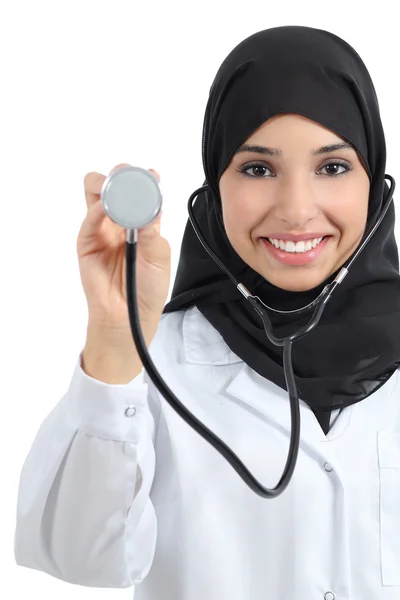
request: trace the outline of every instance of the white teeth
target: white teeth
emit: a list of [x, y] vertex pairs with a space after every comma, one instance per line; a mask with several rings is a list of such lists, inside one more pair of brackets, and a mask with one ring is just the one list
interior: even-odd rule
[[296, 252], [296, 250], [297, 244], [296, 244], [292, 241], [287, 241], [285, 244], [285, 246], [284, 250], [288, 252]]
[[300, 241], [296, 243], [292, 241], [286, 241], [268, 238], [269, 241], [277, 248], [287, 252], [295, 253], [303, 253], [309, 251], [314, 248], [322, 241], [323, 237], [319, 237], [312, 240]]

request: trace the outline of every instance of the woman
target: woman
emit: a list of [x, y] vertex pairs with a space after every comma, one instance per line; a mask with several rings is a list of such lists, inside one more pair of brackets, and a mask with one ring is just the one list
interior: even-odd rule
[[[100, 363], [80, 356], [68, 391], [40, 428], [21, 475], [15, 548], [17, 564], [41, 570], [71, 583], [95, 587], [135, 587], [135, 600], [237, 600], [250, 599], [400, 600], [400, 412], [398, 370], [400, 359], [400, 281], [394, 229], [394, 209], [392, 205], [380, 226], [330, 300], [317, 327], [293, 346], [293, 366], [300, 400], [301, 436], [297, 467], [287, 489], [275, 499], [261, 499], [245, 485], [228, 463], [171, 409], [145, 373], [144, 382], [135, 366], [126, 380], [108, 377], [123, 339], [132, 342], [127, 320], [124, 335], [117, 326]], [[203, 131], [203, 161], [208, 189], [197, 198], [194, 208], [201, 230], [216, 254], [245, 286], [267, 304], [275, 335], [282, 336], [297, 330], [310, 316], [291, 312], [313, 301], [355, 250], [382, 210], [388, 187], [385, 181], [385, 141], [373, 84], [359, 55], [345, 42], [329, 32], [305, 27], [280, 27], [258, 32], [240, 43], [223, 62], [211, 87]], [[270, 344], [257, 314], [205, 251], [188, 223], [186, 228], [173, 294], [156, 325], [142, 316], [151, 295], [139, 290], [142, 325], [147, 327], [145, 338], [158, 371], [180, 400], [236, 453], [258, 480], [267, 487], [275, 487], [285, 465], [290, 435], [290, 412], [280, 349]], [[165, 255], [169, 250], [155, 232], [142, 234], [142, 253]], [[93, 210], [100, 215], [98, 180]], [[105, 336], [91, 342], [91, 349], [105, 345]], [[138, 281], [146, 268], [138, 261]], [[117, 308], [110, 302], [108, 312], [115, 315]], [[97, 291], [86, 284], [87, 297]], [[126, 304], [120, 302], [126, 319]]]

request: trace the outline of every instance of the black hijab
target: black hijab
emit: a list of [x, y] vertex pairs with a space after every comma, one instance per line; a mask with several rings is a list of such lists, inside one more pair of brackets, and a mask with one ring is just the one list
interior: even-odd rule
[[[304, 306], [316, 298], [327, 283], [331, 282], [338, 271], [316, 288], [303, 292], [290, 292], [277, 288], [248, 266], [233, 249], [224, 229], [218, 183], [237, 148], [268, 119], [280, 113], [295, 113], [306, 117], [330, 129], [351, 144], [364, 162], [370, 181], [370, 190], [367, 229], [376, 221], [389, 188], [385, 180], [386, 146], [375, 89], [365, 65], [354, 49], [339, 37], [327, 31], [301, 26], [284, 26], [260, 31], [241, 42], [224, 60], [211, 87], [203, 126], [203, 163], [208, 189], [197, 197], [193, 209], [200, 228], [209, 245], [237, 279], [266, 304], [278, 310], [292, 310]], [[331, 411], [363, 400], [385, 383], [400, 363], [400, 282], [397, 247], [394, 235], [394, 208], [393, 202], [382, 223], [341, 284], [335, 290], [317, 327], [293, 345], [292, 359], [299, 397], [311, 407], [324, 432], [328, 432]], [[176, 277], [171, 297], [163, 312], [168, 313], [195, 305], [221, 335], [229, 348], [256, 372], [286, 390], [281, 349], [267, 339], [260, 317], [202, 246], [188, 220], [184, 234]], [[295, 331], [310, 318], [311, 312], [301, 316], [285, 315], [269, 311], [274, 334], [280, 337]]]

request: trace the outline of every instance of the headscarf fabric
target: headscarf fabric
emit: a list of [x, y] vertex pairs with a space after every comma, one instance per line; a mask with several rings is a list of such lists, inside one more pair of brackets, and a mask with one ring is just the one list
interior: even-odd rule
[[[222, 63], [211, 86], [203, 124], [202, 155], [206, 189], [196, 198], [193, 210], [202, 233], [209, 245], [234, 276], [267, 305], [282, 311], [298, 309], [313, 301], [334, 278], [338, 271], [317, 287], [303, 292], [285, 291], [273, 285], [243, 261], [230, 244], [224, 228], [218, 182], [236, 151], [262, 124], [275, 115], [286, 113], [302, 115], [333, 131], [353, 146], [363, 163], [370, 181], [370, 190], [366, 231], [375, 223], [381, 212], [389, 188], [385, 180], [386, 145], [375, 88], [366, 67], [357, 52], [345, 41], [328, 31], [302, 26], [285, 26], [267, 29], [253, 34], [234, 48]], [[299, 398], [310, 406], [325, 434], [329, 431], [331, 411], [362, 401], [384, 384], [400, 364], [400, 282], [398, 254], [394, 231], [394, 207], [393, 202], [383, 221], [342, 282], [334, 291], [317, 326], [293, 345], [292, 361]], [[188, 219], [184, 233], [176, 276], [171, 297], [163, 312], [167, 313], [195, 306], [221, 335], [230, 349], [257, 373], [286, 390], [282, 348], [271, 343], [265, 333], [262, 321], [249, 303], [205, 250]], [[283, 337], [294, 332], [308, 321], [312, 313], [284, 315], [269, 310], [274, 336]]]

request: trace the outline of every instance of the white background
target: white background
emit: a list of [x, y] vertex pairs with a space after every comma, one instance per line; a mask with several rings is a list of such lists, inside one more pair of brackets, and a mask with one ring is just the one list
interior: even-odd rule
[[240, 41], [257, 31], [278, 25], [305, 25], [330, 30], [352, 44], [368, 66], [377, 90], [386, 137], [388, 157], [386, 171], [399, 180], [399, 40], [397, 6], [389, 0], [377, 2], [283, 2], [218, 0], [198, 2], [112, 0], [22, 1], [5, 2], [0, 12], [1, 90], [0, 130], [1, 166], [1, 268], [1, 371], [0, 388], [1, 412], [0, 457], [1, 476], [0, 597], [9, 600], [29, 598], [86, 600], [132, 598], [132, 590], [91, 589], [64, 583], [44, 574], [15, 566], [13, 547], [18, 480], [22, 466], [40, 424], [67, 389], [77, 357], [85, 342], [87, 311], [80, 280], [76, 252], [76, 238], [86, 211], [83, 189], [83, 176], [91, 170], [106, 174], [121, 161], [159, 171], [164, 196], [162, 234], [169, 239], [172, 249], [171, 291], [179, 255], [181, 238], [187, 218], [187, 202], [191, 193], [203, 184], [201, 141], [203, 118], [210, 86], [223, 59]]

